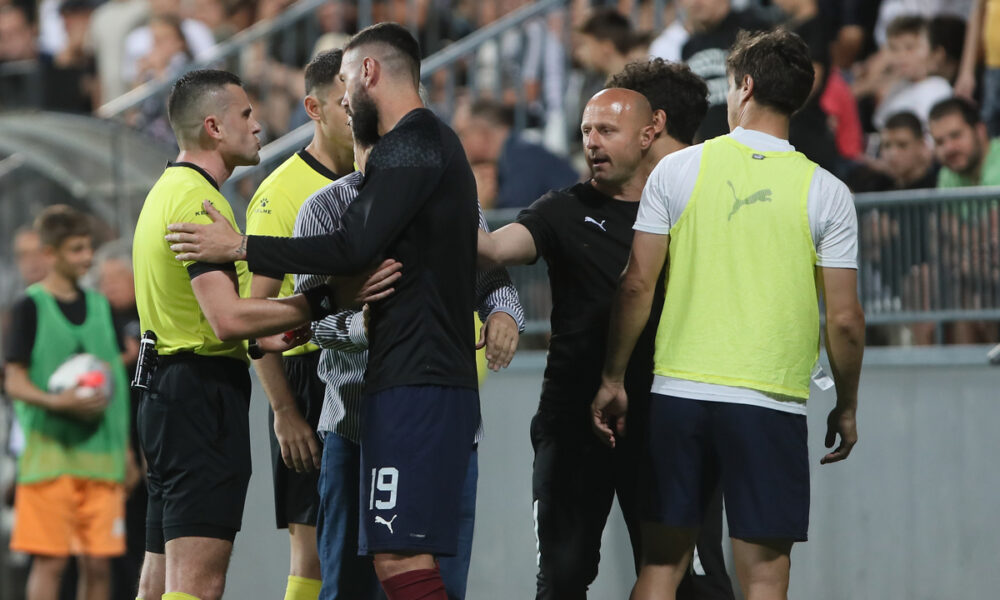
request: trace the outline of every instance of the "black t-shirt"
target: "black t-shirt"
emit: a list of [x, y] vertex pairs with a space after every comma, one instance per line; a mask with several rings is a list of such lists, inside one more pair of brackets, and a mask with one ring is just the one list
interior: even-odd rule
[[[37, 307], [32, 297], [24, 296], [15, 302], [11, 308], [11, 323], [9, 333], [5, 341], [5, 361], [27, 365], [30, 364], [37, 330]], [[57, 304], [67, 320], [75, 325], [82, 325], [86, 319], [86, 296], [82, 290], [78, 290], [76, 298], [69, 302], [63, 302], [56, 298]]]
[[[621, 275], [628, 261], [639, 203], [616, 200], [598, 191], [587, 181], [562, 190], [548, 193], [518, 215], [517, 222], [527, 228], [533, 237], [538, 256], [546, 260], [552, 293], [551, 336], [540, 405], [544, 410], [580, 412], [589, 406], [598, 387], [605, 356], [610, 312]], [[652, 360], [654, 336], [662, 304], [662, 280], [649, 322], [633, 354], [626, 375], [626, 385], [630, 398], [648, 394], [652, 380]]]
[[726, 104], [728, 81], [726, 74], [726, 61], [729, 52], [740, 30], [754, 31], [767, 29], [767, 23], [750, 12], [732, 11], [710, 31], [693, 33], [682, 48], [682, 60], [687, 63], [693, 72], [705, 80], [709, 90], [709, 109], [696, 135], [696, 141], [703, 141], [729, 132]]
[[252, 272], [347, 275], [361, 272], [388, 256], [404, 265], [393, 295], [371, 305], [367, 388], [368, 393], [401, 385], [437, 385], [478, 388], [474, 350], [474, 283], [478, 222], [477, 193], [473, 174], [456, 134], [429, 110], [422, 108], [411, 111], [374, 145], [367, 163], [366, 176], [358, 196], [343, 215], [341, 227], [329, 235], [301, 238], [249, 237], [246, 262]]

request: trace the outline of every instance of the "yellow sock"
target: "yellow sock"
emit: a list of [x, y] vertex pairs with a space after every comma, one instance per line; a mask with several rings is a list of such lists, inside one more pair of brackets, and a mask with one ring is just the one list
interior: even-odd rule
[[201, 600], [195, 596], [181, 592], [170, 592], [162, 595], [161, 599], [164, 600]]
[[317, 600], [321, 589], [322, 580], [289, 575], [284, 600]]

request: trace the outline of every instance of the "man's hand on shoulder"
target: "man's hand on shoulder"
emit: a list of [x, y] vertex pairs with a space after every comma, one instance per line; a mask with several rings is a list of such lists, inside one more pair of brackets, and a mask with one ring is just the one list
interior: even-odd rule
[[237, 231], [222, 214], [206, 199], [202, 205], [212, 223], [206, 224], [184, 223], [173, 223], [168, 225], [168, 230], [172, 232], [164, 237], [171, 244], [170, 249], [177, 254], [175, 258], [181, 261], [195, 261], [213, 263], [225, 263], [246, 259], [246, 236]]

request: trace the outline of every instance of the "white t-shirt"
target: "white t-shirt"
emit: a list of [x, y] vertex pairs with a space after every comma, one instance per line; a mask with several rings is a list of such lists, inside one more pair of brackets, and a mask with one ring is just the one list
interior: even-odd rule
[[649, 54], [652, 59], [658, 57], [671, 62], [682, 62], [682, 48], [691, 35], [685, 28], [680, 20], [675, 20], [658, 35], [651, 43], [649, 49]]
[[937, 76], [931, 76], [919, 82], [903, 82], [896, 85], [877, 108], [873, 116], [873, 123], [877, 129], [881, 130], [889, 118], [897, 113], [905, 111], [911, 112], [917, 116], [926, 127], [930, 111], [936, 103], [952, 96], [952, 87], [944, 78]]
[[[806, 200], [809, 224], [817, 255], [817, 267], [857, 269], [858, 225], [852, 197], [846, 185], [822, 167], [816, 166]], [[643, 232], [666, 235], [681, 216], [692, 194], [699, 174], [703, 145], [699, 144], [673, 153], [663, 158], [652, 171], [644, 188], [634, 229]], [[801, 402], [746, 388], [705, 383], [656, 375], [652, 387], [653, 393], [693, 399], [749, 404], [805, 415], [805, 407]], [[794, 147], [787, 141], [762, 132], [737, 128], [728, 135], [738, 142], [759, 152], [779, 152], [794, 151]]]

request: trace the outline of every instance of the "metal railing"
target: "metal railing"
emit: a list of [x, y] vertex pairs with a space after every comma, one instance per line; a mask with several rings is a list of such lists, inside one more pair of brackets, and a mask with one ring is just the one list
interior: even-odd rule
[[[564, 6], [566, 0], [543, 0], [526, 5], [425, 58], [421, 66], [421, 79], [429, 93], [432, 107], [439, 116], [448, 120], [454, 107], [458, 89], [456, 84], [459, 70], [468, 71], [470, 62], [475, 60], [475, 56], [486, 44], [495, 44], [503, 36], [523, 34], [526, 24]], [[306, 123], [268, 144], [261, 151], [261, 162], [256, 166], [238, 168], [227, 182], [224, 191], [237, 210], [241, 206], [245, 207], [248, 197], [243, 189], [250, 183], [259, 182], [272, 168], [309, 142], [313, 134], [312, 123]], [[499, 82], [504, 78], [499, 73], [510, 66], [497, 61], [482, 69], [491, 80]], [[526, 104], [518, 101], [515, 113], [517, 123], [523, 126], [526, 121]], [[434, 80], [440, 74], [445, 74], [444, 82]]]
[[[859, 225], [859, 292], [869, 326], [928, 323], [935, 325], [959, 321], [1000, 321], [1000, 187], [939, 189], [857, 194], [855, 200]], [[508, 269], [520, 293], [530, 332], [547, 332], [552, 299], [546, 270], [539, 260], [535, 265]], [[490, 211], [487, 219], [494, 230], [513, 221], [519, 210]]]
[[[203, 68], [216, 67], [238, 57], [242, 52], [255, 43], [272, 39], [279, 34], [291, 32], [294, 28], [303, 23], [311, 23], [313, 27], [310, 37], [314, 42], [318, 35], [318, 28], [314, 16], [316, 10], [329, 0], [299, 0], [279, 15], [271, 19], [259, 22], [235, 35], [231, 38], [215, 46], [203, 57], [190, 63], [183, 68], [185, 72]], [[109, 118], [121, 117], [127, 112], [140, 106], [152, 99], [165, 97], [178, 74], [173, 74], [169, 78], [150, 81], [102, 105], [97, 111], [98, 116]], [[285, 38], [290, 45], [293, 41], [290, 35]]]
[[859, 194], [855, 198], [859, 224], [859, 282], [863, 304], [869, 324], [882, 324], [929, 321], [990, 320], [1000, 319], [1000, 187], [941, 189]]

